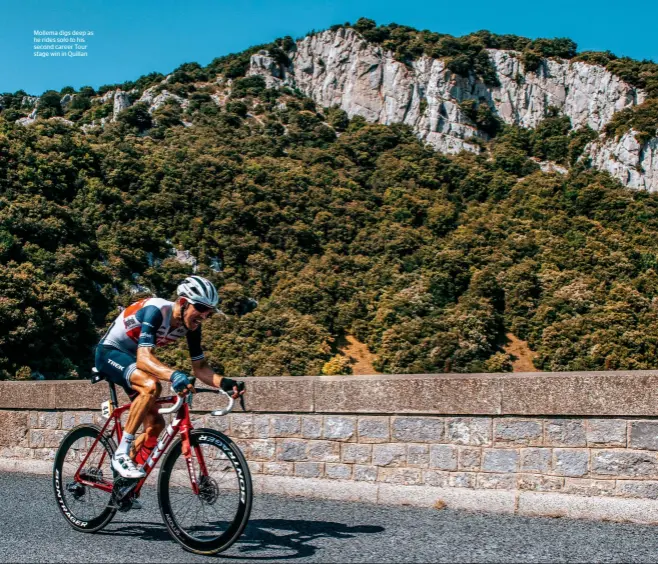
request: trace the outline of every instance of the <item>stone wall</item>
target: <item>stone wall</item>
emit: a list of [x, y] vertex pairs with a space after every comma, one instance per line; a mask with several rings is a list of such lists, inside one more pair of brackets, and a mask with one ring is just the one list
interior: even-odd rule
[[[475, 510], [513, 512], [524, 514], [597, 518], [658, 523], [658, 420], [652, 399], [658, 374], [651, 372], [606, 373], [344, 377], [268, 378], [248, 380], [250, 412], [214, 418], [208, 414], [215, 396], [199, 395], [194, 414], [195, 426], [213, 427], [227, 433], [241, 446], [250, 464], [257, 490], [329, 498], [431, 506], [435, 504]], [[105, 384], [93, 386], [85, 382], [1, 382], [0, 387], [0, 470], [49, 472], [57, 446], [67, 430], [80, 423], [101, 422], [99, 408], [108, 390]]]

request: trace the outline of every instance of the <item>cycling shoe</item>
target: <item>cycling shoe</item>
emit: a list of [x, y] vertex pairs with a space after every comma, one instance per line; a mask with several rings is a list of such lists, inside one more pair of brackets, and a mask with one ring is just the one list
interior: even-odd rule
[[128, 454], [115, 454], [112, 459], [112, 467], [121, 477], [131, 479], [140, 479], [146, 476], [146, 474], [144, 470], [136, 466]]

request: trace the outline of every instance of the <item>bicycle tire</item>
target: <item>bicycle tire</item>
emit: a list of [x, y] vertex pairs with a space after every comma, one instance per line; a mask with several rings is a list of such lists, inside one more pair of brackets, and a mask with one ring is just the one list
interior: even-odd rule
[[[58, 508], [71, 527], [78, 531], [91, 533], [99, 531], [111, 521], [116, 513], [117, 509], [106, 505], [96, 518], [89, 519], [81, 518], [70, 505], [67, 501], [68, 496], [66, 494], [68, 485], [63, 467], [70, 449], [78, 440], [88, 438], [93, 441], [101, 433], [101, 429], [94, 425], [81, 425], [72, 429], [62, 440], [55, 456], [53, 467], [53, 487]], [[95, 448], [104, 448], [108, 466], [116, 448], [116, 446], [111, 437], [102, 436]], [[70, 469], [77, 470], [77, 465], [81, 462], [80, 455], [76, 455], [79, 462], [69, 462]], [[92, 489], [88, 486], [82, 486], [83, 493], [81, 497], [84, 497], [87, 493], [85, 488]], [[109, 503], [110, 494], [107, 494]], [[75, 493], [71, 497], [75, 498]]]
[[[166, 454], [160, 471], [158, 483], [158, 499], [163, 520], [172, 537], [185, 549], [196, 554], [211, 555], [224, 551], [237, 541], [243, 532], [249, 520], [253, 499], [253, 489], [248, 465], [241, 451], [233, 441], [222, 433], [213, 429], [201, 428], [190, 432], [191, 447], [209, 445], [220, 449], [233, 469], [237, 481], [235, 491], [229, 487], [226, 497], [231, 496], [237, 503], [234, 517], [227, 516], [230, 521], [225, 531], [216, 538], [208, 540], [203, 540], [193, 536], [184, 530], [184, 526], [179, 521], [171, 503], [172, 477], [174, 466], [182, 455], [182, 439], [178, 438]], [[190, 496], [203, 506], [202, 496], [189, 493]], [[215, 482], [217, 500], [222, 491]], [[187, 478], [189, 486], [189, 474]]]

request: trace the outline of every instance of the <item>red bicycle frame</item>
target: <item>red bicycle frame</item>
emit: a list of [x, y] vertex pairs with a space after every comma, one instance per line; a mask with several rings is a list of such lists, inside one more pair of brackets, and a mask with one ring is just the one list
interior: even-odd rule
[[[170, 445], [178, 432], [182, 433], [182, 453], [185, 458], [192, 487], [195, 494], [199, 492], [197, 479], [192, 458], [192, 452], [190, 440], [190, 432], [193, 428], [189, 415], [189, 396], [177, 411], [172, 421], [165, 430], [164, 434], [143, 466], [147, 476], [139, 480], [132, 494], [137, 497], [144, 483], [162, 455]], [[76, 472], [74, 477], [75, 481], [81, 484], [109, 492], [113, 492], [113, 483], [103, 480], [87, 480], [84, 471], [85, 465], [89, 457], [96, 447], [99, 441], [104, 441], [107, 437], [116, 436], [117, 444], [121, 442], [123, 431], [121, 423], [121, 417], [132, 405], [126, 404], [113, 410]], [[196, 445], [194, 449], [201, 476], [208, 476], [207, 470], [200, 447]], [[174, 404], [179, 400], [179, 396], [168, 396], [156, 399], [156, 404]], [[98, 466], [102, 464], [107, 454], [107, 450], [105, 448]], [[108, 429], [111, 423], [115, 424], [109, 432]]]

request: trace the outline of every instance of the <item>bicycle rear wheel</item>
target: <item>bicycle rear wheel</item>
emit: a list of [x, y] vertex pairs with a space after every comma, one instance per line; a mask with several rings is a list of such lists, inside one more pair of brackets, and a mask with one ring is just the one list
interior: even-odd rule
[[103, 436], [94, 447], [95, 440], [101, 434], [101, 429], [93, 425], [81, 425], [71, 430], [63, 439], [56, 454], [53, 469], [53, 483], [56, 501], [62, 514], [74, 529], [85, 532], [96, 532], [108, 524], [116, 513], [116, 509], [109, 506], [112, 493], [97, 487], [83, 484], [76, 480], [75, 476], [83, 461], [87, 458], [84, 466], [80, 471], [80, 477], [86, 481], [111, 488], [113, 484], [113, 473], [111, 467], [111, 458], [116, 448], [113, 439]]
[[[213, 429], [198, 429], [190, 433], [191, 452], [189, 469], [188, 461], [182, 452], [182, 440], [178, 439], [167, 453], [162, 465], [158, 485], [159, 503], [163, 519], [171, 535], [188, 551], [206, 555], [216, 554], [229, 548], [241, 535], [249, 519], [253, 497], [250, 473], [245, 459], [238, 447], [228, 437]], [[189, 474], [191, 470], [199, 485], [199, 494], [194, 493]]]

